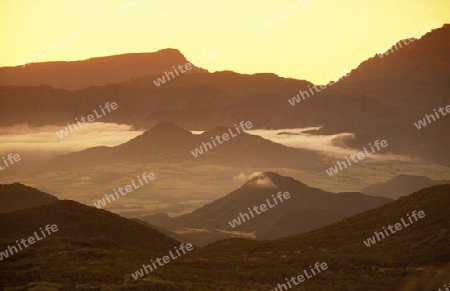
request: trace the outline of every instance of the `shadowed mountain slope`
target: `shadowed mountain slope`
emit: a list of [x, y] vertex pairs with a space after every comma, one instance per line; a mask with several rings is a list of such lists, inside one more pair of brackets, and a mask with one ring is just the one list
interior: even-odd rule
[[419, 190], [425, 188], [435, 185], [446, 184], [450, 184], [450, 180], [436, 181], [424, 176], [403, 175], [399, 175], [383, 183], [374, 184], [364, 188], [361, 191], [362, 193], [375, 196], [388, 197], [392, 199], [397, 199], [408, 194]]
[[30, 208], [55, 202], [59, 199], [49, 194], [42, 192], [37, 189], [29, 187], [19, 183], [13, 183], [15, 184], [3, 185], [5, 184], [0, 185], [0, 213], [5, 213], [12, 212], [18, 210]]
[[[382, 291], [399, 290], [407, 282], [424, 274], [424, 270], [434, 271], [450, 260], [450, 213], [448, 209], [450, 202], [450, 184], [424, 189], [391, 203], [311, 232], [273, 241], [259, 241], [240, 239], [230, 239], [214, 243], [178, 259], [141, 280], [132, 281], [130, 274], [153, 258], [142, 252], [125, 250], [108, 240], [99, 238], [88, 239], [78, 238], [50, 237], [0, 263], [0, 285], [5, 286], [49, 286], [61, 290], [86, 290], [94, 288], [121, 288], [130, 290], [271, 290], [291, 276], [297, 276], [316, 262], [327, 262], [328, 269], [301, 284], [302, 290], [343, 290], [354, 291], [367, 290]], [[382, 231], [382, 227], [398, 222], [414, 210], [423, 210], [427, 216], [368, 248], [362, 242], [372, 236], [375, 231]], [[39, 223], [13, 235], [27, 236]], [[7, 223], [12, 223], [10, 214], [2, 214], [0, 218], [9, 217]], [[90, 223], [95, 228], [93, 221], [101, 224], [99, 220], [92, 219]], [[90, 208], [99, 214], [107, 212]], [[124, 228], [119, 224], [118, 231], [123, 232]], [[47, 209], [47, 205], [33, 209]], [[29, 210], [15, 212], [24, 214]], [[48, 221], [36, 221], [43, 224]]]
[[448, 134], [450, 119], [444, 117], [419, 130], [413, 124], [440, 107], [445, 107], [450, 104], [449, 94], [450, 85], [447, 81], [450, 74], [450, 25], [445, 25], [382, 58], [376, 56], [364, 62], [345, 79], [313, 95], [292, 107], [288, 100], [302, 91], [308, 91], [313, 84], [306, 81], [281, 78], [273, 74], [244, 75], [231, 72], [184, 74], [159, 87], [152, 83], [159, 75], [137, 77], [125, 82], [73, 91], [56, 90], [47, 86], [27, 87], [5, 86], [0, 88], [0, 125], [8, 126], [27, 122], [31, 125], [43, 125], [54, 124], [65, 126], [77, 117], [86, 116], [105, 102], [116, 102], [119, 108], [98, 121], [131, 124], [141, 128], [150, 128], [163, 121], [171, 121], [191, 130], [202, 130], [219, 125], [230, 126], [241, 120], [250, 120], [256, 128], [295, 128], [321, 125], [325, 127], [316, 133], [330, 134], [349, 132], [357, 134], [355, 139], [346, 141], [347, 145], [360, 149], [376, 139], [388, 139], [389, 152], [417, 157], [446, 165], [450, 163], [445, 144], [450, 143]]
[[[216, 140], [216, 146], [211, 142], [211, 137], [221, 136], [226, 132], [230, 137], [229, 128], [225, 127], [216, 127], [199, 135], [195, 135], [173, 123], [167, 122], [162, 122], [139, 136], [121, 145], [114, 147], [97, 147], [61, 156], [50, 161], [46, 169], [64, 169], [90, 166], [95, 165], [103, 165], [124, 162], [147, 162], [166, 161], [235, 165], [250, 165], [261, 167], [289, 166], [294, 168], [313, 169], [320, 167], [320, 156], [312, 152], [287, 147], [256, 136], [245, 133], [237, 134], [236, 128], [231, 128], [235, 137], [231, 137], [220, 144]], [[203, 154], [198, 154], [197, 158], [191, 153], [201, 146]], [[204, 150], [203, 143], [209, 142], [208, 150]]]
[[204, 130], [219, 125], [230, 126], [242, 120], [251, 121], [255, 128], [288, 128], [352, 123], [356, 121], [364, 123], [388, 115], [391, 110], [380, 103], [357, 94], [334, 93], [330, 95], [316, 94], [302, 104], [292, 107], [287, 100], [302, 90], [307, 90], [312, 84], [306, 81], [282, 78], [272, 74], [262, 74], [246, 75], [226, 71], [211, 73], [184, 74], [157, 88], [153, 82], [159, 75], [151, 75], [132, 79], [127, 82], [83, 89], [72, 92], [54, 89], [44, 85], [31, 87], [0, 86], [0, 126], [10, 126], [14, 124], [27, 123], [33, 126], [56, 124], [63, 127], [75, 122], [75, 118], [88, 115], [107, 102], [117, 102], [118, 109], [102, 117], [98, 121], [130, 124], [140, 128], [148, 129], [163, 121], [170, 121], [190, 130]]
[[45, 86], [26, 87], [8, 86], [0, 87], [0, 125], [4, 126], [25, 123], [35, 126], [54, 124], [65, 126], [79, 117], [87, 115], [107, 102], [116, 102], [119, 108], [98, 121], [130, 124], [142, 128], [150, 128], [163, 121], [170, 121], [190, 130], [202, 130], [219, 125], [230, 126], [241, 120], [250, 120], [256, 128], [295, 128], [322, 125], [323, 129], [315, 134], [356, 133], [356, 139], [346, 141], [347, 145], [360, 149], [377, 139], [386, 139], [389, 144], [388, 151], [397, 154], [407, 155], [450, 166], [446, 144], [450, 144], [450, 137], [447, 133], [450, 128], [450, 118], [443, 117], [419, 129], [413, 125], [436, 109], [450, 105], [449, 93], [450, 59], [450, 25], [445, 25], [382, 58], [376, 56], [364, 62], [346, 78], [330, 87], [312, 95], [294, 106], [289, 103], [288, 99], [298, 95], [300, 91], [308, 91], [313, 84], [306, 81], [282, 78], [272, 74], [243, 75], [231, 72], [184, 74], [159, 87], [152, 83], [159, 75], [148, 75], [131, 79], [125, 82], [73, 91], [58, 90]]
[[[359, 94], [380, 103], [391, 110], [388, 115], [365, 122], [356, 122], [352, 124], [340, 124], [328, 125], [317, 133], [326, 133], [330, 134], [345, 131], [356, 133], [356, 139], [347, 144], [358, 149], [377, 139], [386, 139], [389, 143], [389, 151], [422, 158], [446, 165], [450, 165], [447, 147], [442, 145], [450, 144], [450, 136], [446, 133], [450, 131], [450, 118], [439, 113], [438, 117], [434, 116], [434, 109], [445, 108], [450, 105], [450, 85], [448, 81], [450, 77], [450, 24], [446, 24], [442, 28], [436, 29], [411, 43], [407, 45], [402, 41], [390, 50], [382, 58], [377, 55], [363, 63], [351, 72], [350, 76], [337, 84], [329, 92], [344, 92], [348, 94]], [[432, 115], [431, 122], [427, 122], [418, 129], [414, 124], [424, 120], [426, 114]], [[449, 115], [444, 109], [444, 114]]]
[[[13, 85], [24, 86], [48, 85], [56, 88], [70, 90], [75, 90], [93, 86], [101, 86], [113, 83], [118, 83], [127, 81], [132, 78], [148, 75], [153, 75], [162, 74], [166, 71], [174, 71], [173, 66], [184, 65], [189, 62], [178, 50], [172, 49], [166, 49], [151, 53], [134, 53], [103, 57], [98, 57], [80, 61], [62, 62], [54, 62], [32, 63], [22, 68], [21, 66], [0, 68], [0, 86]], [[186, 73], [206, 73], [207, 71], [194, 66], [191, 70], [186, 71]]]
[[[424, 189], [393, 202], [333, 224], [307, 233], [272, 241], [257, 241], [241, 239], [231, 239], [214, 243], [198, 251], [192, 256], [183, 260], [183, 265], [189, 265], [189, 272], [184, 273], [181, 265], [174, 265], [164, 278], [170, 278], [176, 274], [180, 285], [192, 286], [201, 282], [212, 290], [216, 288], [230, 288], [227, 290], [267, 290], [274, 289], [278, 283], [286, 283], [285, 279], [303, 274], [303, 270], [317, 262], [326, 262], [329, 269], [301, 284], [301, 290], [346, 290], [350, 291], [371, 290], [377, 291], [398, 290], [407, 282], [420, 276], [427, 269], [431, 271], [447, 263], [450, 259], [450, 213], [448, 209], [450, 205], [450, 185], [442, 185]], [[392, 225], [399, 222], [414, 210], [425, 212], [425, 217], [368, 248], [362, 241], [373, 236], [375, 231], [383, 231], [383, 226]]]
[[[390, 96], [382, 95], [369, 86], [382, 81], [398, 82], [407, 81], [414, 81], [418, 83], [428, 83], [439, 84], [446, 83], [450, 77], [449, 63], [450, 59], [449, 55], [450, 49], [450, 24], [445, 24], [443, 27], [436, 29], [420, 38], [412, 41], [407, 39], [398, 42], [388, 50], [377, 55], [364, 62], [351, 72], [350, 76], [342, 81], [339, 86], [350, 85], [357, 86], [359, 92], [365, 88], [365, 93], [373, 93], [369, 95], [382, 100], [386, 104], [393, 102], [398, 102], [390, 104], [394, 106], [398, 105], [402, 108], [409, 106], [413, 106], [420, 109], [417, 98], [402, 99], [398, 98], [391, 99]], [[402, 101], [409, 101], [408, 105], [400, 101]], [[360, 87], [363, 83], [367, 87]]]
[[[114, 117], [106, 116], [101, 120], [122, 123], [127, 123], [149, 128], [162, 121], [171, 121], [190, 129], [203, 129], [218, 125], [231, 125], [241, 119], [251, 120], [256, 127], [285, 128], [340, 124], [349, 126], [355, 121], [365, 124], [372, 123], [382, 117], [390, 117], [399, 110], [424, 110], [423, 105], [436, 106], [448, 101], [449, 56], [450, 42], [450, 24], [429, 33], [418, 40], [382, 58], [376, 56], [364, 62], [338, 83], [315, 94], [293, 107], [286, 101], [301, 91], [308, 91], [308, 86], [313, 86], [310, 82], [279, 77], [273, 74], [263, 74], [245, 75], [227, 71], [213, 73], [183, 74], [158, 88], [153, 82], [158, 75], [154, 73], [150, 76], [140, 75], [128, 81], [124, 80], [120, 83], [88, 88], [71, 92], [47, 89], [43, 86], [33, 87], [11, 87], [12, 83], [2, 78], [5, 87], [0, 88], [0, 104], [14, 114], [1, 122], [39, 124], [65, 124], [109, 101], [118, 103], [121, 112], [115, 112]], [[166, 54], [184, 61], [184, 57], [176, 50], [164, 50], [159, 52], [144, 55], [157, 56]], [[133, 57], [134, 53], [129, 55], [100, 58], [113, 62], [117, 58]], [[51, 106], [57, 106], [60, 112], [52, 110]], [[53, 85], [42, 82], [33, 85]], [[77, 78], [84, 78], [88, 71]], [[17, 98], [26, 102], [18, 102]]]
[[[181, 243], [154, 229], [137, 222], [124, 218], [104, 210], [100, 210], [67, 200], [62, 200], [50, 204], [6, 214], [0, 214], [0, 252], [7, 253], [9, 245], [17, 247], [15, 241], [22, 239], [26, 240], [37, 232], [41, 239], [14, 254], [3, 257], [0, 266], [0, 286], [23, 286], [21, 290], [93, 290], [92, 286], [119, 285], [131, 280], [124, 280], [124, 276], [141, 267], [143, 263], [150, 263], [156, 256], [163, 257]], [[170, 282], [167, 283], [159, 279], [152, 283], [147, 280], [146, 288], [156, 289], [173, 286]], [[40, 227], [44, 228], [47, 224], [52, 225], [56, 223], [58, 230], [45, 238], [40, 232]]]
[[157, 231], [143, 225], [104, 210], [100, 210], [93, 207], [86, 206], [70, 200], [61, 200], [50, 204], [44, 205], [29, 209], [16, 211], [12, 213], [0, 214], [0, 237], [5, 240], [11, 240], [29, 236], [47, 224], [57, 224], [59, 230], [51, 237], [88, 238], [104, 237], [121, 246], [143, 250], [150, 253], [157, 254], [172, 249], [178, 242]]
[[[230, 231], [238, 231], [250, 233], [255, 232], [257, 239], [273, 239], [306, 232], [340, 220], [346, 217], [374, 208], [392, 201], [391, 199], [380, 197], [372, 197], [358, 193], [342, 193], [336, 194], [310, 187], [289, 177], [284, 177], [272, 172], [265, 172], [257, 175], [238, 189], [224, 197], [202, 207], [191, 213], [170, 219], [159, 216], [153, 222], [151, 216], [145, 218], [149, 223], [168, 229], [207, 229], [211, 230], [220, 229]], [[278, 201], [278, 206], [272, 199], [280, 192], [290, 192], [290, 198], [282, 202]], [[228, 223], [239, 216], [246, 212], [248, 217], [245, 222], [241, 218], [239, 224], [235, 224], [234, 228]], [[267, 204], [267, 210], [259, 215], [253, 208], [262, 204]], [[251, 217], [248, 208], [252, 209], [255, 218]], [[268, 206], [267, 198], [272, 206]], [[207, 236], [206, 241], [211, 242]], [[211, 235], [206, 232], [206, 236]]]

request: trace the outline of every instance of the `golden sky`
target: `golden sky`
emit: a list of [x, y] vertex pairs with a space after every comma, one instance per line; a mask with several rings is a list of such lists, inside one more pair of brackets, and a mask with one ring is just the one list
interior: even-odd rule
[[[151, 52], [166, 48], [175, 48], [181, 51], [189, 60], [193, 60], [204, 51], [213, 51], [216, 56], [205, 61], [201, 66], [210, 71], [232, 70], [241, 73], [271, 72], [283, 77], [309, 80], [315, 83], [323, 83], [357, 67], [360, 63], [403, 38], [423, 35], [432, 23], [439, 27], [450, 22], [450, 0], [232, 0], [222, 1], [200, 0], [40, 0], [0, 0], [0, 66], [17, 66], [32, 53], [42, 52], [39, 61], [74, 60], [133, 52]], [[263, 30], [255, 34], [255, 27], [261, 25], [264, 19], [267, 27], [262, 26]], [[50, 50], [50, 45], [58, 41], [63, 45]], [[77, 32], [80, 38], [73, 37]], [[48, 53], [43, 51], [46, 45]]]

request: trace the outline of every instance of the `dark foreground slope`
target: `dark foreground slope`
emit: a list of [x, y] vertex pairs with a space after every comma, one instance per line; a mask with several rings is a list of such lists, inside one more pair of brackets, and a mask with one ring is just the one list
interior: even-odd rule
[[123, 277], [156, 256], [162, 257], [179, 245], [177, 241], [170, 238], [158, 231], [104, 210], [100, 210], [71, 201], [65, 200], [50, 204], [6, 214], [0, 214], [0, 251], [5, 251], [8, 246], [16, 246], [15, 240], [28, 239], [35, 231], [42, 237], [39, 229], [48, 224], [56, 224], [59, 229], [55, 233], [3, 259], [0, 263], [0, 286], [28, 286], [24, 290], [30, 290], [32, 283], [41, 282], [42, 287], [44, 282], [56, 283], [58, 288], [66, 290], [95, 290], [88, 287], [119, 282], [123, 284]]
[[[277, 284], [285, 282], [285, 278], [301, 274], [308, 266], [318, 262], [326, 262], [329, 267], [326, 271], [302, 283], [301, 290], [373, 290], [388, 291], [400, 290], [409, 280], [422, 276], [425, 272], [441, 266], [450, 261], [450, 184], [424, 189], [390, 204], [374, 209], [312, 232], [269, 242], [262, 242], [240, 239], [232, 239], [211, 244], [185, 260], [185, 264], [189, 265], [189, 269], [176, 265], [171, 265], [169, 274], [164, 274], [164, 278], [176, 277], [180, 284], [193, 287], [197, 290], [273, 290]], [[366, 247], [362, 242], [384, 226], [395, 224], [414, 210], [424, 210], [426, 217], [370, 247]]]
[[[5, 290], [29, 290], [33, 285], [50, 286], [46, 290], [274, 290], [277, 284], [285, 282], [285, 278], [302, 274], [303, 270], [317, 262], [327, 262], [329, 269], [299, 285], [302, 290], [378, 290], [388, 291], [400, 290], [408, 281], [418, 278], [450, 261], [450, 184], [427, 188], [389, 204], [308, 233], [273, 241], [257, 241], [241, 239], [233, 239], [217, 242], [174, 261], [142, 279], [135, 281], [129, 275], [151, 259], [145, 250], [127, 248], [107, 237], [107, 233], [97, 230], [104, 237], [51, 237], [0, 263], [0, 286], [28, 286], [22, 289], [14, 288]], [[424, 210], [426, 217], [368, 248], [362, 242], [387, 225], [396, 223], [414, 210]], [[21, 220], [21, 215], [26, 215], [30, 210], [1, 215], [1, 237], [19, 238], [27, 235], [32, 230], [31, 226], [11, 235], [13, 231], [10, 224]], [[104, 224], [114, 222], [109, 231], [128, 234], [130, 225], [119, 225], [117, 221], [105, 220]], [[85, 227], [105, 227], [99, 217], [93, 217]], [[83, 206], [75, 212], [85, 210], [117, 217], [104, 211]], [[47, 213], [47, 205], [32, 209], [34, 214]], [[40, 219], [32, 228], [44, 223], [58, 223]], [[152, 249], [155, 245], [150, 239], [147, 246]], [[129, 235], [129, 241], [141, 239]], [[165, 248], [155, 244], [160, 252]], [[64, 209], [60, 215], [71, 213]], [[57, 209], [58, 202], [51, 207]], [[61, 202], [70, 205], [74, 202]], [[9, 227], [7, 231], [3, 230], [4, 226]], [[73, 220], [79, 220], [71, 214]], [[145, 233], [142, 238], [147, 241]]]
[[0, 213], [5, 213], [12, 212], [17, 210], [30, 208], [55, 202], [59, 199], [49, 194], [42, 192], [37, 189], [26, 186], [19, 183], [13, 183], [15, 184], [4, 185], [0, 185]]

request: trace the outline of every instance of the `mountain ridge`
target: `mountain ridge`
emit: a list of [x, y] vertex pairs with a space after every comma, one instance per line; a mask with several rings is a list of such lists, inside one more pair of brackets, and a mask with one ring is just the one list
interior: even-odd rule
[[[9, 240], [27, 236], [38, 230], [47, 224], [58, 224], [58, 231], [51, 236], [54, 237], [69, 237], [73, 238], [98, 237], [107, 237], [119, 245], [138, 249], [142, 251], [153, 252], [158, 252], [168, 251], [178, 244], [177, 241], [164, 235], [158, 231], [145, 226], [105, 210], [98, 209], [70, 200], [59, 200], [52, 203], [31, 208], [18, 210], [14, 212], [0, 214], [0, 237], [4, 240]], [[144, 239], [148, 239], [155, 248], [154, 249], [148, 248], [148, 244]]]
[[[95, 57], [83, 60], [73, 61], [59, 61], [32, 63], [23, 67], [19, 66], [11, 67], [0, 67], [0, 86], [12, 85], [21, 86], [34, 86], [44, 84], [56, 88], [68, 90], [78, 90], [92, 86], [101, 86], [114, 83], [126, 82], [133, 78], [148, 75], [162, 75], [166, 71], [173, 71], [172, 66], [184, 65], [189, 62], [179, 50], [173, 49], [164, 49], [155, 52], [147, 53], [129, 53], [110, 56]], [[206, 70], [193, 66], [186, 74], [199, 73], [207, 73]]]
[[433, 180], [429, 178], [424, 176], [404, 175], [398, 175], [388, 181], [368, 186], [362, 189], [361, 192], [370, 195], [388, 197], [392, 199], [397, 199], [410, 193], [418, 191], [418, 190], [436, 185], [445, 184], [450, 184], [450, 180]]
[[319, 168], [320, 156], [313, 152], [287, 147], [265, 139], [259, 136], [251, 135], [245, 132], [241, 133], [227, 141], [212, 148], [195, 157], [192, 153], [196, 148], [204, 147], [203, 143], [209, 142], [213, 145], [211, 138], [217, 133], [223, 134], [229, 131], [219, 132], [222, 127], [216, 127], [199, 135], [195, 135], [171, 122], [162, 122], [151, 129], [123, 144], [113, 147], [96, 147], [60, 156], [53, 159], [44, 167], [45, 170], [84, 167], [91, 165], [104, 165], [123, 162], [151, 162], [173, 160], [200, 163], [241, 165], [248, 163], [265, 166], [290, 165], [294, 167], [299, 167], [297, 160], [303, 161], [302, 168]]
[[[272, 289], [287, 278], [301, 274], [302, 270], [316, 262], [326, 262], [329, 267], [325, 278], [316, 277], [303, 286], [301, 290], [338, 290], [357, 291], [370, 289], [375, 291], [398, 290], [412, 279], [427, 273], [434, 273], [435, 269], [447, 263], [450, 258], [450, 231], [448, 206], [450, 202], [450, 184], [434, 186], [412, 193], [393, 202], [358, 214], [327, 226], [305, 233], [270, 241], [257, 241], [240, 238], [234, 238], [218, 241], [208, 245], [191, 257], [184, 259], [183, 263], [190, 266], [189, 276], [181, 272], [178, 280], [188, 286], [192, 282], [208, 282], [209, 287], [221, 288], [233, 284], [234, 290], [247, 290], [251, 285], [255, 290]], [[423, 210], [426, 215], [424, 219], [409, 226], [368, 248], [363, 244], [363, 240], [374, 235], [374, 231], [382, 231], [382, 227], [399, 221], [414, 210]], [[171, 270], [162, 278], [169, 278], [181, 270], [176, 266], [171, 266]], [[227, 271], [227, 277], [220, 276]]]
[[54, 196], [31, 187], [24, 185], [20, 183], [14, 183], [12, 184], [0, 184], [0, 213], [8, 213], [16, 211], [30, 208], [51, 203], [58, 201], [58, 199]]
[[[200, 229], [244, 232], [248, 234], [255, 233], [257, 239], [275, 239], [309, 231], [372, 208], [391, 202], [391, 199], [383, 197], [373, 197], [360, 193], [347, 192], [335, 194], [311, 187], [290, 177], [282, 176], [273, 172], [265, 172], [263, 173], [255, 173], [252, 178], [239, 188], [223, 197], [201, 207], [193, 212], [172, 218], [161, 216], [156, 216], [157, 220], [152, 220], [152, 216], [143, 217], [142, 219], [152, 224], [169, 230], [192, 229]], [[278, 192], [287, 192], [291, 195], [289, 199], [258, 215], [254, 212], [255, 217], [233, 227], [229, 226], [229, 222], [240, 216], [240, 212], [249, 214], [248, 209], [266, 203], [267, 199], [274, 205], [272, 195], [276, 196]], [[208, 232], [204, 241], [200, 240], [203, 234], [199, 233], [196, 243], [200, 245], [204, 245], [211, 242]], [[298, 221], [293, 225], [291, 221]], [[192, 238], [191, 233], [187, 237]]]

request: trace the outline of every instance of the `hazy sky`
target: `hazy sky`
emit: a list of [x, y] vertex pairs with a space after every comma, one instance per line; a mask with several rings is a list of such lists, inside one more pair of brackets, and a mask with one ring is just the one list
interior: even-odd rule
[[[162, 1], [146, 0], [0, 0], [0, 40], [2, 47], [0, 54], [0, 66], [17, 66], [32, 53], [44, 52], [38, 61], [77, 60], [93, 57], [135, 52], [151, 52], [166, 48], [177, 48], [191, 61], [205, 50], [215, 52], [215, 57], [204, 62], [201, 66], [211, 71], [230, 70], [243, 73], [272, 72], [282, 76], [322, 83], [356, 67], [359, 63], [392, 45], [399, 39], [423, 34], [427, 24], [435, 23], [440, 27], [445, 23], [450, 23], [450, 0], [312, 0], [235, 0], [221, 1], [199, 0], [166, 0]], [[255, 27], [260, 25], [266, 19], [266, 27], [255, 35]], [[58, 41], [63, 45], [51, 51], [49, 47]], [[79, 38], [70, 40], [68, 33], [79, 33]], [[43, 51], [47, 45], [49, 53]], [[123, 10], [128, 4], [128, 11]]]

